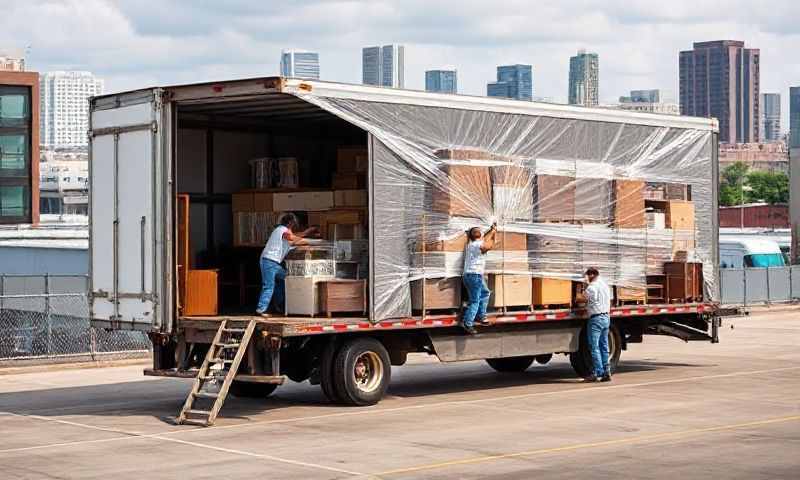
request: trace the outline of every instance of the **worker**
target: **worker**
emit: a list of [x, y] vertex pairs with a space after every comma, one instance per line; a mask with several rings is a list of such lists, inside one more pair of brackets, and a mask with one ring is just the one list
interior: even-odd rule
[[587, 337], [591, 353], [593, 368], [592, 373], [583, 380], [590, 382], [600, 381], [605, 382], [611, 381], [611, 373], [609, 363], [609, 349], [608, 340], [610, 324], [611, 291], [609, 286], [600, 275], [598, 269], [590, 266], [585, 273], [585, 279], [587, 286], [585, 290], [586, 306], [589, 317], [587, 325]]
[[262, 278], [262, 286], [256, 312], [260, 316], [268, 317], [267, 311], [274, 296], [275, 311], [284, 312], [286, 270], [282, 264], [288, 252], [296, 246], [307, 244], [305, 237], [312, 235], [319, 231], [315, 226], [298, 233], [293, 232], [298, 226], [298, 221], [296, 215], [292, 213], [287, 213], [281, 219], [280, 223], [272, 232], [262, 252], [260, 259], [260, 266]]
[[491, 293], [486, 284], [483, 277], [485, 268], [485, 257], [487, 252], [494, 248], [496, 232], [496, 223], [492, 225], [484, 235], [479, 227], [473, 227], [467, 232], [468, 242], [466, 247], [462, 280], [468, 293], [468, 303], [462, 315], [462, 326], [467, 333], [472, 334], [478, 333], [473, 326], [476, 322], [481, 325], [489, 325], [486, 317], [488, 301]]

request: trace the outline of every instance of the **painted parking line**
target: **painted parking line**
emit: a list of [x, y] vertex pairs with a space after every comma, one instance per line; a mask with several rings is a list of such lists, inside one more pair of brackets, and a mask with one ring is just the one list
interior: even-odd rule
[[479, 456], [450, 461], [420, 465], [374, 473], [377, 477], [396, 475], [450, 467], [540, 455], [604, 447], [682, 438], [711, 433], [751, 428], [774, 424], [800, 421], [800, 415], [794, 416], [780, 417], [741, 423], [663, 433], [630, 437], [619, 439], [596, 442], [566, 445], [557, 447], [524, 451], [505, 454]]

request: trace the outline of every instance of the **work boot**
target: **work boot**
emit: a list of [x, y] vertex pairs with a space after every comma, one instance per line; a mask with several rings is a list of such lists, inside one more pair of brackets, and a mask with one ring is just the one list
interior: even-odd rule
[[472, 335], [474, 335], [478, 333], [474, 326], [463, 326], [464, 331], [469, 334]]
[[583, 381], [586, 383], [593, 383], [601, 381], [596, 375], [592, 374], [592, 375], [585, 377], [584, 377]]
[[491, 324], [487, 318], [485, 317], [484, 317], [477, 320], [476, 321], [477, 324], [483, 326], [490, 326]]
[[610, 373], [606, 372], [601, 378], [600, 381], [603, 382], [610, 382], [612, 381]]

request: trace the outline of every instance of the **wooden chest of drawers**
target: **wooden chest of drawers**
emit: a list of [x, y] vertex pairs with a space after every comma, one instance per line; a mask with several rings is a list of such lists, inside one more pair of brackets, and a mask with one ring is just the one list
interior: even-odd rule
[[684, 302], [701, 301], [703, 296], [703, 283], [702, 264], [691, 262], [666, 262], [664, 265], [664, 273], [666, 276], [666, 296], [668, 301], [677, 301]]

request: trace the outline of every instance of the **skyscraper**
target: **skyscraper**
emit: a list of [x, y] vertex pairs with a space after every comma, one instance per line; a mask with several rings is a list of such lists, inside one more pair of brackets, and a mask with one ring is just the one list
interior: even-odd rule
[[319, 53], [301, 50], [283, 50], [281, 56], [280, 68], [282, 76], [310, 79], [320, 79]]
[[681, 114], [686, 115], [717, 118], [719, 122], [721, 142], [734, 143], [750, 143], [759, 141], [760, 53], [758, 49], [745, 48], [743, 41], [724, 40], [694, 43], [693, 50], [680, 52], [679, 60], [680, 100]]
[[41, 111], [40, 118], [41, 144], [45, 146], [87, 146], [89, 97], [103, 93], [103, 80], [96, 77], [89, 72], [81, 71], [56, 71], [44, 73], [40, 77], [40, 101]]
[[494, 97], [499, 97], [531, 101], [533, 96], [533, 77], [531, 65], [515, 64], [516, 65], [497, 66], [497, 80], [487, 84], [487, 96]]
[[579, 50], [576, 56], [570, 57], [568, 98], [569, 104], [588, 106], [597, 106], [599, 103], [599, 58], [597, 53], [588, 53], [584, 50]]
[[790, 106], [789, 110], [790, 118], [790, 134], [789, 141], [790, 147], [800, 149], [800, 86], [795, 87], [790, 87], [789, 102]]
[[389, 45], [370, 47], [366, 47], [362, 49], [362, 83], [370, 85], [375, 85], [399, 88], [404, 88], [404, 46], [395, 44]]
[[761, 115], [761, 123], [759, 129], [761, 133], [761, 141], [766, 142], [774, 142], [780, 140], [781, 132], [781, 98], [779, 93], [765, 93], [761, 95], [761, 104], [759, 108]]
[[435, 92], [448, 93], [457, 94], [457, 70], [430, 70], [425, 72], [425, 87], [426, 91]]
[[619, 100], [622, 103], [657, 103], [661, 102], [661, 95], [659, 89], [651, 89], [649, 90], [634, 90], [630, 91], [630, 96], [621, 96]]

